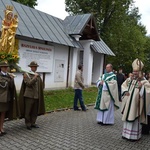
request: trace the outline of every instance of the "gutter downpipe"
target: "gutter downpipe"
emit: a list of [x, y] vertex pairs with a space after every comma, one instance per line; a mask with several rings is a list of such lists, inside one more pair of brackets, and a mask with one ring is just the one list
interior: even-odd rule
[[70, 64], [70, 57], [71, 51], [71, 47], [69, 45], [68, 54], [68, 58], [67, 71], [67, 77], [66, 84], [66, 88], [68, 88], [69, 82], [69, 78]]
[[104, 53], [104, 57], [103, 70], [103, 75], [105, 73], [106, 61], [106, 55]]

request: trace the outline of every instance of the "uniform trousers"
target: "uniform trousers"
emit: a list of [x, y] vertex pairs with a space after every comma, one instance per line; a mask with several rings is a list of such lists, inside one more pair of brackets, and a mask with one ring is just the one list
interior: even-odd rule
[[34, 99], [25, 97], [25, 122], [26, 126], [30, 126], [35, 124], [38, 114], [38, 101], [39, 103], [38, 99]]

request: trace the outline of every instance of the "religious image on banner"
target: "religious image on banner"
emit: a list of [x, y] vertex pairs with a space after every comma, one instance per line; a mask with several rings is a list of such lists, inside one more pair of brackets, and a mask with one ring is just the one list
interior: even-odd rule
[[8, 62], [10, 66], [11, 72], [15, 72], [16, 71], [16, 67], [19, 60], [18, 51], [18, 40], [15, 39], [15, 36], [18, 25], [18, 15], [13, 13], [13, 6], [8, 6], [10, 5], [6, 6], [6, 10], [4, 10], [4, 19], [2, 21], [1, 33], [0, 42], [0, 62], [2, 61], [6, 61]]

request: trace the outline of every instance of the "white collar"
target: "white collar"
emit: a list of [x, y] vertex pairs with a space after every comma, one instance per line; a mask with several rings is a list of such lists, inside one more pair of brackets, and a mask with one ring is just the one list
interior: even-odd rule
[[6, 75], [8, 74], [2, 71], [0, 72], [4, 75]]
[[32, 73], [36, 73], [31, 70], [30, 71]]

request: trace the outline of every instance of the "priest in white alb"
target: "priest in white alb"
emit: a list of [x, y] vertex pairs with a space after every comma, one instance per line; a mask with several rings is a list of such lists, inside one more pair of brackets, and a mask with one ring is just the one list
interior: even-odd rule
[[147, 115], [149, 111], [150, 99], [150, 83], [143, 77], [142, 70], [143, 66], [144, 66], [141, 60], [137, 59], [135, 59], [132, 64], [133, 72], [133, 76], [132, 80], [128, 78], [125, 81], [122, 85], [122, 109], [121, 107], [123, 125], [122, 138], [131, 141], [136, 141], [140, 139], [141, 137], [142, 128], [142, 124], [147, 124]]
[[98, 124], [105, 125], [110, 125], [114, 124], [114, 112], [115, 108], [119, 109], [119, 102], [118, 91], [118, 87], [117, 83], [116, 76], [113, 72], [113, 68], [112, 64], [107, 64], [106, 67], [106, 73], [102, 75], [97, 82], [98, 91], [98, 95], [96, 101], [95, 106], [94, 108], [98, 110], [97, 116], [97, 120]]

